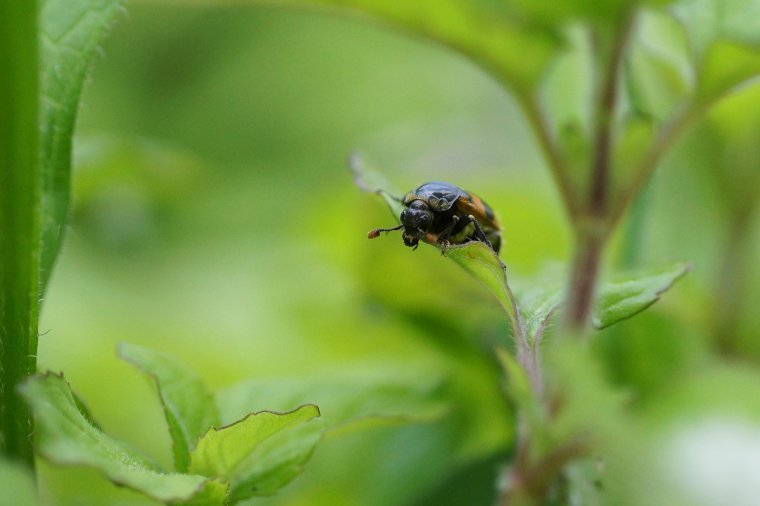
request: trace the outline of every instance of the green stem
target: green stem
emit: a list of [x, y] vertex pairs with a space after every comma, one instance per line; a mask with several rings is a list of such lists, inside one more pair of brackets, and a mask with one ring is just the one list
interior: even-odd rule
[[32, 424], [29, 409], [17, 392], [17, 385], [36, 370], [36, 359], [38, 311], [40, 177], [38, 159], [38, 77], [37, 6], [35, 0], [4, 0], [0, 5], [0, 106], [0, 452], [9, 458], [23, 462], [33, 469]]
[[571, 182], [571, 174], [553, 137], [545, 116], [542, 112], [535, 97], [530, 95], [517, 93], [517, 100], [538, 142], [540, 148], [546, 160], [547, 164], [567, 213], [571, 219], [577, 214], [579, 205], [576, 195]]

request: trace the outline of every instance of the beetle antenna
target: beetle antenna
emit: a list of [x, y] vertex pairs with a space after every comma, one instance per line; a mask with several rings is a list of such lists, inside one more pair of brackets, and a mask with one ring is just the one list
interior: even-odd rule
[[403, 225], [398, 225], [398, 226], [391, 228], [380, 228], [374, 229], [369, 231], [367, 235], [368, 239], [373, 239], [379, 236], [381, 232], [389, 232], [397, 230], [403, 228]]

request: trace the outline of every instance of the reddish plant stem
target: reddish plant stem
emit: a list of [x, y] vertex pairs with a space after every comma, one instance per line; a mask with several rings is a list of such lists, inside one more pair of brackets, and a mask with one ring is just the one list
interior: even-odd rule
[[605, 238], [588, 233], [579, 239], [576, 248], [576, 255], [572, 267], [565, 320], [566, 327], [573, 333], [583, 333], [590, 323], [590, 318]]

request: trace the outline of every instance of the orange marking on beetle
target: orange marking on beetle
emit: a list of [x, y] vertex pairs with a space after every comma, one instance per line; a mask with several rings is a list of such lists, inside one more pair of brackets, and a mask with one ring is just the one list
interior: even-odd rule
[[377, 238], [380, 234], [380, 233], [379, 229], [372, 229], [374, 230], [370, 230], [367, 234], [368, 239], [372, 239]]

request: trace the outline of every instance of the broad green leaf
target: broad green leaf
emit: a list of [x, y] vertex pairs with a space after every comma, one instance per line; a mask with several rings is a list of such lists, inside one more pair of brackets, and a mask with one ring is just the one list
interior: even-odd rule
[[514, 338], [519, 346], [524, 339], [524, 327], [521, 315], [507, 279], [507, 269], [493, 250], [483, 243], [479, 242], [472, 242], [462, 245], [452, 246], [446, 250], [446, 256], [453, 260], [468, 272], [481, 281], [498, 300], [507, 314], [510, 321]]
[[410, 372], [393, 365], [374, 365], [297, 378], [252, 379], [217, 392], [217, 401], [224, 418], [238, 417], [242, 413], [261, 410], [265, 407], [285, 412], [310, 401], [320, 406], [321, 417], [325, 422], [329, 431], [354, 426], [358, 423], [367, 424], [401, 423], [430, 420], [438, 417], [448, 408], [439, 395], [443, 385], [443, 378], [434, 372], [423, 370]]
[[132, 364], [145, 373], [155, 382], [172, 439], [175, 469], [180, 472], [187, 472], [190, 461], [190, 452], [194, 447], [199, 437], [212, 426], [219, 424], [219, 416], [212, 396], [200, 379], [192, 370], [168, 356], [133, 344], [120, 343], [118, 349], [119, 356]]
[[262, 441], [240, 465], [231, 480], [232, 489], [230, 499], [232, 503], [254, 496], [272, 495], [302, 472], [304, 464], [309, 460], [324, 433], [324, 424], [322, 420], [315, 419], [307, 422], [298, 424], [281, 431]]
[[38, 321], [38, 279], [40, 255], [38, 238], [40, 229], [39, 218], [40, 174], [37, 157], [38, 139], [38, 60], [36, 34], [37, 2], [26, 0], [4, 0], [0, 5], [0, 372], [0, 453], [25, 461], [31, 468], [33, 461], [29, 410], [25, 402], [18, 396], [15, 386], [36, 369]]
[[[610, 280], [600, 285], [592, 318], [595, 329], [602, 329], [636, 315], [656, 302], [673, 284], [690, 270], [690, 264], [679, 263], [666, 268], [613, 276]], [[525, 318], [528, 340], [532, 343], [541, 336], [561, 307], [564, 295], [564, 283], [565, 275], [562, 269], [553, 267], [533, 281], [526, 280], [523, 282], [531, 287], [518, 292], [518, 304]]]
[[102, 36], [121, 8], [121, 0], [45, 0], [41, 2], [40, 19], [41, 68], [40, 161], [42, 167], [42, 213], [41, 217], [42, 243], [40, 285], [43, 293], [59, 250], [67, 219], [69, 205], [72, 140], [79, 98], [88, 69]]
[[617, 276], [611, 281], [603, 284], [599, 291], [593, 316], [594, 326], [599, 329], [605, 328], [636, 315], [656, 302], [664, 292], [671, 288], [674, 283], [688, 273], [691, 268], [690, 264], [677, 264], [668, 268], [630, 275]]
[[[309, 458], [321, 436], [321, 420], [313, 420], [321, 415], [316, 405], [305, 405], [286, 413], [278, 413], [267, 411], [252, 413], [237, 422], [219, 429], [211, 428], [200, 440], [191, 454], [191, 472], [222, 479], [232, 484], [234, 497], [240, 498], [261, 493], [272, 493], [295, 476], [304, 462]], [[309, 425], [309, 429], [289, 430], [303, 425]]]
[[21, 467], [19, 464], [0, 459], [0, 492], [0, 506], [34, 506], [38, 504], [36, 489], [32, 476], [28, 469]]
[[78, 409], [68, 384], [61, 375], [49, 374], [31, 377], [22, 387], [22, 393], [30, 403], [35, 414], [37, 442], [40, 454], [51, 461], [59, 464], [88, 466], [100, 471], [116, 484], [131, 488], [159, 501], [172, 504], [186, 504], [198, 495], [207, 499], [204, 505], [224, 504], [228, 486], [203, 476], [163, 472], [158, 466], [125, 445], [111, 438], [91, 425]]

